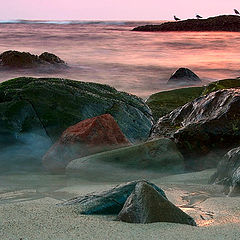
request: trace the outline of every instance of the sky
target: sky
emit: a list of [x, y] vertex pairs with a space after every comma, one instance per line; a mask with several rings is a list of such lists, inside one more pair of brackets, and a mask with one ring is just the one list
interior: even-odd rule
[[233, 9], [235, 8], [240, 10], [240, 0], [178, 0], [2, 0], [0, 10], [0, 20], [7, 20], [21, 19], [38, 20], [168, 20], [173, 18], [173, 14], [182, 19], [193, 18], [197, 13], [205, 17], [226, 14], [233, 14]]

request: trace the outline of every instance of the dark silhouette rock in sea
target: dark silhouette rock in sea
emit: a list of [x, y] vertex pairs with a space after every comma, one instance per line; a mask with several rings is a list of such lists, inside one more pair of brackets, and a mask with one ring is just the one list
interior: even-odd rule
[[199, 84], [201, 81], [201, 79], [193, 72], [189, 69], [187, 68], [180, 68], [172, 74], [167, 83], [170, 84], [184, 85], [188, 85]]
[[165, 22], [159, 25], [150, 25], [140, 26], [133, 29], [133, 31], [159, 31], [163, 32], [172, 31], [220, 31], [239, 32], [240, 30], [240, 16], [236, 15], [222, 15], [220, 16], [212, 17], [205, 19], [189, 19], [180, 21], [172, 22]]
[[[12, 166], [26, 166], [31, 165], [35, 166], [41, 163], [41, 158], [50, 147], [54, 143], [58, 140], [64, 130], [73, 125], [83, 120], [108, 113], [112, 115], [127, 138], [132, 142], [144, 141], [148, 138], [152, 124], [152, 120], [151, 111], [141, 98], [127, 93], [121, 92], [107, 85], [68, 80], [64, 79], [40, 78], [27, 78], [23, 77], [4, 82], [0, 84], [0, 142], [1, 149], [0, 156], [0, 169], [4, 171], [4, 166], [9, 167], [12, 161], [15, 162]], [[32, 157], [39, 160], [26, 161]]]
[[76, 197], [65, 202], [60, 205], [75, 205], [79, 213], [88, 215], [93, 214], [118, 214], [122, 209], [124, 204], [133, 191], [136, 185], [141, 182], [145, 182], [154, 188], [163, 198], [167, 199], [164, 191], [152, 183], [142, 180], [138, 180], [118, 185], [109, 190], [98, 193], [94, 193], [83, 196]]
[[58, 66], [67, 66], [65, 62], [55, 55], [51, 53], [45, 52], [40, 55], [41, 56], [34, 55], [28, 52], [22, 52], [9, 50], [4, 52], [0, 55], [0, 65], [4, 67], [13, 68], [33, 68], [41, 66], [45, 64], [50, 64]]
[[169, 201], [161, 194], [148, 183], [143, 181], [136, 183], [135, 188], [131, 194], [126, 201], [121, 211], [118, 215], [117, 219], [125, 222], [132, 223], [142, 223], [142, 224], [158, 222], [167, 222], [185, 224], [196, 226], [196, 224], [192, 217], [191, 217], [173, 204]]
[[217, 170], [211, 178], [209, 183], [220, 184], [225, 186], [225, 192], [230, 196], [240, 195], [240, 147], [237, 147], [227, 152], [219, 163], [217, 167]]
[[185, 164], [187, 168], [194, 169], [203, 169], [209, 167], [215, 167], [219, 161], [220, 158], [229, 150], [240, 145], [240, 89], [236, 88], [237, 89], [231, 89], [221, 90], [202, 96], [162, 117], [158, 121], [153, 128], [151, 134], [151, 138], [162, 137], [172, 137], [175, 141], [178, 147], [185, 159]]
[[130, 145], [130, 143], [122, 132], [118, 125], [114, 119], [110, 114], [105, 114], [96, 117], [84, 120], [66, 129], [63, 133], [60, 138], [48, 151], [43, 158], [43, 164], [46, 170], [55, 171], [53, 172], [65, 170], [66, 165], [72, 160], [78, 158], [94, 154], [95, 153], [101, 152], [115, 148]]
[[[117, 178], [120, 172], [123, 179], [130, 170], [141, 172], [141, 170], [148, 171], [146, 170], [161, 173], [178, 173], [184, 171], [184, 163], [183, 158], [181, 154], [178, 150], [174, 142], [167, 138], [163, 138], [127, 147], [124, 147], [104, 152], [91, 155], [71, 161], [67, 166], [66, 171], [69, 174], [74, 174], [81, 177], [87, 178], [90, 180], [97, 177], [102, 179], [113, 178]], [[109, 169], [107, 176], [106, 173], [106, 169]]]

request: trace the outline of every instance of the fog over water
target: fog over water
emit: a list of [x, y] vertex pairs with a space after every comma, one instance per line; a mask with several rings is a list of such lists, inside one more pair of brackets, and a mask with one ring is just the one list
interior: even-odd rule
[[108, 84], [115, 87], [120, 90], [129, 92], [145, 98], [151, 94], [166, 89], [172, 88], [172, 86], [167, 86], [166, 82], [172, 73], [179, 67], [187, 67], [194, 71], [205, 83], [215, 80], [232, 77], [238, 77], [240, 74], [240, 59], [239, 57], [240, 33], [222, 32], [159, 32], [151, 33], [130, 31], [134, 26], [149, 24], [150, 22], [133, 22], [69, 21], [4, 21], [0, 22], [0, 52], [10, 50], [28, 51], [34, 54], [40, 54], [45, 51], [51, 52], [57, 55], [67, 62], [70, 68], [62, 71], [55, 71], [52, 69], [7, 71], [1, 70], [0, 81], [4, 81], [14, 77], [22, 76], [57, 77]]

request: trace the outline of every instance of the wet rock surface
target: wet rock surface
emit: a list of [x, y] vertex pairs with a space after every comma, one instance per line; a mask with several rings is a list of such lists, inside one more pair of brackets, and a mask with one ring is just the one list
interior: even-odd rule
[[230, 196], [240, 195], [240, 147], [233, 149], [226, 153], [222, 159], [219, 163], [217, 167], [217, 170], [213, 175], [210, 180], [210, 183], [225, 185], [225, 193], [229, 195]]
[[133, 191], [126, 201], [121, 211], [118, 215], [117, 219], [125, 222], [132, 223], [142, 223], [167, 222], [186, 224], [196, 226], [196, 224], [192, 217], [183, 212], [180, 208], [177, 207], [169, 201], [148, 183], [146, 182], [138, 182], [135, 187]]
[[240, 145], [240, 110], [239, 106], [240, 102], [240, 89], [229, 89], [227, 90], [220, 90], [198, 98], [191, 102], [186, 104], [183, 106], [160, 118], [152, 130], [151, 138], [161, 137], [165, 136], [172, 137], [175, 141], [179, 149], [185, 158], [186, 167], [192, 169], [204, 169], [204, 168], [216, 166], [222, 156], [231, 149]]
[[150, 25], [140, 26], [133, 29], [133, 31], [160, 31], [164, 32], [169, 31], [222, 31], [239, 32], [240, 30], [240, 16], [236, 15], [219, 15], [221, 16], [212, 17], [205, 19], [189, 19], [181, 21], [171, 22], [167, 22], [163, 23], [160, 25]]
[[60, 205], [75, 205], [77, 208], [79, 213], [88, 215], [91, 214], [118, 214], [121, 210], [125, 202], [130, 195], [133, 191], [136, 185], [140, 182], [145, 182], [149, 184], [151, 186], [161, 195], [166, 199], [166, 196], [163, 190], [158, 187], [152, 183], [151, 183], [147, 181], [140, 180], [136, 180], [136, 181], [129, 182], [124, 184], [118, 185], [109, 190], [99, 193], [94, 193], [84, 196], [80, 196], [67, 201]]
[[130, 145], [130, 143], [122, 132], [118, 125], [114, 119], [110, 114], [105, 114], [96, 117], [84, 120], [66, 129], [63, 133], [60, 138], [49, 150], [43, 157], [43, 164], [46, 169], [52, 171], [63, 171], [68, 163], [72, 160], [78, 158], [93, 154], [99, 152], [101, 152], [115, 148]]
[[201, 80], [194, 72], [187, 68], [180, 68], [174, 72], [171, 76], [168, 81], [168, 84], [175, 84], [184, 85], [200, 83], [201, 81]]

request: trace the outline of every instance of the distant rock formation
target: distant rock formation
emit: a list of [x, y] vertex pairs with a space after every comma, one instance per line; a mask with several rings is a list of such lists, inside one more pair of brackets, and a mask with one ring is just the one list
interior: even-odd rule
[[45, 52], [40, 55], [41, 56], [34, 55], [28, 52], [23, 52], [8, 50], [10, 51], [6, 51], [1, 54], [0, 55], [0, 66], [12, 68], [32, 68], [40, 66], [45, 64], [49, 64], [61, 66], [67, 66], [65, 62], [57, 56], [51, 53]]
[[193, 72], [190, 69], [186, 68], [179, 68], [178, 70], [173, 73], [167, 83], [169, 84], [186, 85], [192, 84], [196, 84], [201, 82], [201, 79]]
[[211, 178], [210, 183], [220, 184], [225, 186], [225, 192], [230, 196], [240, 195], [240, 147], [238, 147], [231, 150], [227, 153], [224, 156], [217, 166], [217, 170]]
[[142, 223], [142, 224], [158, 222], [167, 222], [185, 224], [196, 226], [194, 219], [170, 202], [150, 185], [146, 182], [142, 181], [137, 183], [133, 191], [126, 201], [121, 211], [118, 215], [117, 219], [125, 222], [132, 223]]
[[110, 114], [105, 114], [96, 117], [84, 120], [66, 129], [63, 133], [60, 138], [49, 150], [43, 157], [43, 166], [48, 170], [56, 172], [65, 170], [66, 165], [73, 159], [79, 158], [97, 153], [124, 146], [130, 145], [130, 143], [122, 132], [118, 125], [114, 119]]
[[164, 32], [171, 31], [222, 31], [239, 32], [240, 30], [240, 16], [236, 15], [222, 15], [220, 16], [212, 17], [205, 19], [189, 19], [180, 21], [172, 22], [166, 22], [159, 25], [150, 25], [140, 26], [133, 29], [133, 31], [160, 31]]
[[200, 97], [176, 109], [170, 113], [160, 118], [152, 130], [151, 134], [151, 138], [166, 137], [173, 137], [178, 147], [185, 159], [185, 163], [187, 168], [198, 170], [210, 167], [215, 167], [219, 161], [219, 158], [231, 149], [240, 145], [240, 89], [234, 89], [220, 90]]

